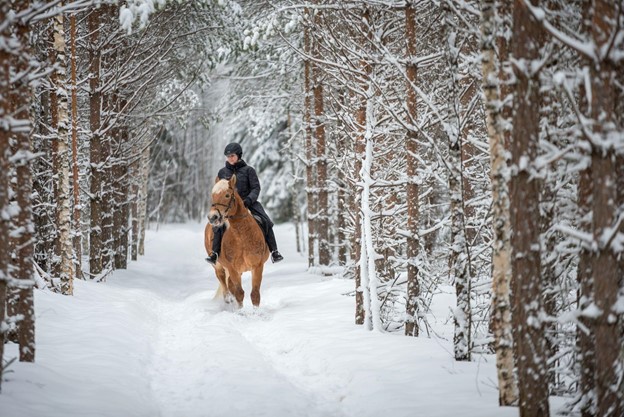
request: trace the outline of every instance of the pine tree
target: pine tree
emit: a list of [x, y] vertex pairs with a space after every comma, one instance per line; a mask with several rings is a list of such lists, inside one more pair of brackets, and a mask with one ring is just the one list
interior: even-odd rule
[[544, 339], [544, 330], [541, 314], [543, 309], [540, 258], [539, 199], [539, 182], [535, 175], [535, 165], [539, 135], [539, 117], [540, 93], [539, 72], [534, 70], [534, 62], [540, 58], [540, 27], [522, 0], [515, 0], [513, 12], [513, 56], [515, 60], [514, 72], [517, 77], [514, 96], [513, 135], [511, 150], [512, 158], [510, 188], [511, 201], [510, 205], [512, 233], [512, 264], [514, 303], [513, 316], [515, 333], [514, 337], [518, 370], [520, 416], [525, 417], [549, 417], [546, 345]]

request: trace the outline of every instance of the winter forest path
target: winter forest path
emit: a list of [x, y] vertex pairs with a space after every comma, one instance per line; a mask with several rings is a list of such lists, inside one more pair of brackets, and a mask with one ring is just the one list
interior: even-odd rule
[[[151, 390], [163, 417], [290, 416], [330, 417], [355, 416], [411, 416], [415, 410], [425, 411], [424, 416], [448, 416], [449, 409], [462, 410], [464, 415], [487, 416], [480, 405], [471, 412], [471, 405], [447, 378], [463, 379], [472, 395], [480, 395], [472, 373], [464, 373], [464, 364], [456, 364], [451, 358], [450, 347], [440, 346], [441, 340], [407, 338], [368, 332], [353, 324], [354, 305], [353, 282], [308, 274], [306, 258], [296, 252], [294, 227], [290, 225], [277, 226], [276, 233], [285, 261], [278, 264], [266, 263], [260, 308], [254, 310], [249, 299], [250, 275], [244, 274], [245, 305], [241, 311], [230, 311], [220, 302], [212, 298], [218, 284], [213, 271], [205, 262], [201, 226], [177, 225], [150, 235], [153, 241], [143, 262], [155, 262], [152, 266], [143, 264], [140, 270], [149, 272], [143, 277], [135, 271], [127, 271], [128, 277], [118, 276], [115, 284], [150, 288], [158, 300], [151, 309], [158, 322], [149, 373]], [[430, 368], [431, 361], [442, 364], [442, 368]], [[446, 402], [443, 408], [438, 405], [441, 400]], [[491, 403], [495, 411], [496, 396]], [[502, 416], [500, 408], [494, 415]]]
[[[75, 296], [67, 297], [44, 291], [36, 291], [37, 337], [37, 360], [36, 364], [15, 363], [0, 396], [0, 417], [415, 417], [505, 417], [518, 415], [516, 408], [499, 408], [493, 357], [475, 358], [474, 362], [455, 362], [452, 355], [452, 321], [447, 320], [454, 298], [451, 287], [436, 297], [431, 318], [436, 336], [412, 338], [395, 333], [370, 332], [354, 324], [353, 281], [308, 273], [306, 258], [296, 252], [294, 225], [288, 224], [275, 227], [278, 244], [286, 259], [278, 264], [266, 263], [260, 308], [254, 309], [249, 301], [250, 275], [244, 273], [245, 306], [239, 311], [228, 310], [220, 301], [212, 300], [218, 284], [213, 269], [204, 261], [203, 224], [167, 225], [156, 231], [147, 231], [146, 255], [123, 271], [117, 271], [104, 283], [76, 281]], [[9, 357], [16, 355], [16, 349], [9, 344]]]
[[[250, 276], [244, 275], [243, 282], [246, 293], [245, 306], [241, 311], [233, 311], [212, 298], [217, 286], [213, 270], [203, 260], [205, 256], [201, 240], [202, 226], [192, 231], [185, 224], [182, 229], [165, 231], [170, 237], [168, 245], [150, 247], [149, 261], [157, 261], [143, 281], [135, 272], [127, 282], [129, 285], [150, 287], [154, 294], [146, 301], [157, 323], [151, 363], [148, 368], [151, 389], [163, 417], [192, 416], [342, 416], [336, 396], [342, 381], [338, 381], [333, 385], [322, 364], [309, 363], [297, 345], [306, 342], [294, 336], [293, 332], [298, 326], [289, 329], [288, 322], [297, 323], [297, 319], [287, 314], [275, 314], [294, 301], [292, 286], [299, 286], [305, 294], [305, 267], [300, 261], [302, 256], [288, 251], [288, 244], [283, 251], [292, 261], [272, 266], [267, 263], [261, 308], [253, 309], [249, 298]], [[294, 314], [308, 320], [317, 316], [317, 312], [299, 308]], [[124, 286], [124, 277], [119, 277], [117, 284]], [[321, 277], [307, 276], [317, 283]], [[301, 328], [301, 335], [307, 333], [305, 328]]]

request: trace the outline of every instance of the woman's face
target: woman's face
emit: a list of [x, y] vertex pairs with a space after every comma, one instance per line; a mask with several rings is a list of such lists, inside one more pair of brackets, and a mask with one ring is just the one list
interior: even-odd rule
[[232, 165], [236, 164], [236, 161], [237, 163], [239, 159], [237, 154], [230, 154], [226, 156], [227, 162]]

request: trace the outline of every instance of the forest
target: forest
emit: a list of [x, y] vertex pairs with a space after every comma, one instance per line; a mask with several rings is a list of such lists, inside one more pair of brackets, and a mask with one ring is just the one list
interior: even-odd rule
[[211, 190], [226, 142], [242, 143], [245, 160], [256, 168], [263, 184], [262, 201], [276, 222], [295, 224], [297, 251], [306, 254], [309, 272], [352, 280], [353, 324], [368, 330], [420, 338], [431, 337], [428, 310], [441, 285], [452, 285], [455, 291], [453, 353], [455, 361], [471, 361], [483, 354], [495, 354], [500, 406], [517, 406], [522, 417], [550, 416], [549, 396], [566, 397], [568, 416], [624, 416], [624, 0], [194, 0], [3, 0], [0, 4], [0, 387], [13, 358], [2, 357], [6, 343], [19, 344], [19, 361], [32, 362], [36, 359], [34, 293], [41, 290], [72, 296], [75, 279], [104, 283], [114, 270], [122, 270], [145, 254], [145, 230], [167, 223], [206, 222]]

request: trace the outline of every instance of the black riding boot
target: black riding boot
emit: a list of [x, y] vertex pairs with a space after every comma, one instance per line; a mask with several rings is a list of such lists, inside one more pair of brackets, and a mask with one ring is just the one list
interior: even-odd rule
[[213, 227], [212, 251], [210, 255], [206, 260], [208, 262], [214, 265], [216, 265], [220, 252], [221, 247], [221, 243], [223, 235], [224, 229], [223, 227]]
[[274, 264], [283, 260], [283, 256], [279, 252], [277, 249], [277, 245], [272, 226], [267, 229], [266, 242], [271, 253], [271, 259]]

